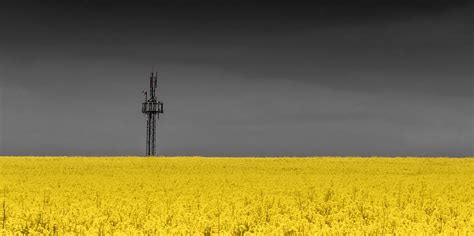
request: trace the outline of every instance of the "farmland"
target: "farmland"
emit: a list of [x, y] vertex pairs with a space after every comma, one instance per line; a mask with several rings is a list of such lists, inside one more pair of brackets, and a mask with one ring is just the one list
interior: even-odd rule
[[0, 157], [0, 233], [82, 234], [187, 235], [232, 235], [255, 234], [259, 235], [278, 234], [297, 235], [333, 233], [390, 234], [443, 234], [447, 233], [474, 234], [474, 159], [468, 158], [310, 158], [224, 158], [178, 157], [145, 158], [139, 157]]

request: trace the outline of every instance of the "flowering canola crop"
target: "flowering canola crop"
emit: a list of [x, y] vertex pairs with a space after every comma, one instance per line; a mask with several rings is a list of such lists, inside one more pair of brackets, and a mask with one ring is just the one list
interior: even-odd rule
[[282, 235], [355, 234], [474, 234], [474, 159], [464, 158], [207, 158], [200, 157], [146, 158], [135, 157], [101, 158], [65, 157], [1, 157], [0, 165], [0, 235], [21, 234], [77, 234], [111, 235]]

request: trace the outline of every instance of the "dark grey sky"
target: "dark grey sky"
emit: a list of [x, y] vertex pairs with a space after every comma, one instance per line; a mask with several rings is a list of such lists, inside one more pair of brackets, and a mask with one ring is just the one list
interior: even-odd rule
[[473, 73], [472, 1], [442, 1], [348, 0], [344, 1], [321, 1], [313, 4], [187, 3], [138, 3], [134, 1], [76, 1], [70, 4], [59, 1], [21, 1], [0, 3], [0, 155], [143, 155], [145, 146], [145, 120], [141, 112], [142, 90], [147, 89], [148, 77], [152, 67], [159, 71], [159, 97], [165, 104], [165, 113], [158, 123], [158, 154], [165, 155], [374, 155], [474, 156]]

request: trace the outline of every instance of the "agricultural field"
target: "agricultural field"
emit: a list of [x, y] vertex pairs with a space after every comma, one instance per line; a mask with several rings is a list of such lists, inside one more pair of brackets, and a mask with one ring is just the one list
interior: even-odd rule
[[82, 234], [107, 235], [111, 234], [134, 235], [271, 235], [364, 234], [429, 234], [474, 235], [474, 159], [467, 158], [240, 158], [169, 157], [155, 158], [131, 157], [104, 158], [64, 157], [0, 157], [0, 235], [21, 234]]

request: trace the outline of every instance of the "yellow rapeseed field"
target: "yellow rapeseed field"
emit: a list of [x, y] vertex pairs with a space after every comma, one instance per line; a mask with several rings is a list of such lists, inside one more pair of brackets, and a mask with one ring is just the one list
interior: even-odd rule
[[466, 158], [237, 158], [165, 157], [161, 158], [123, 157], [116, 158], [46, 157], [0, 157], [0, 235], [20, 234], [27, 233], [33, 234], [138, 235], [287, 235], [350, 234], [395, 234], [430, 235], [435, 234], [474, 235], [474, 159]]

